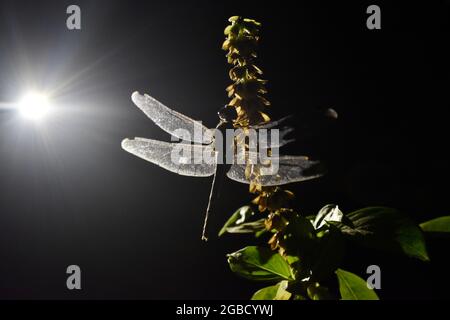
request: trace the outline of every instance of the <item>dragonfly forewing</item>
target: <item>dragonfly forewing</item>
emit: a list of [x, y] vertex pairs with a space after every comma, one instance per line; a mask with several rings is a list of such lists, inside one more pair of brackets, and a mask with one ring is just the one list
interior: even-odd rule
[[[213, 140], [213, 130], [211, 130], [206, 127], [199, 121], [194, 120], [178, 112], [171, 109], [147, 94], [142, 95], [137, 91], [132, 94], [132, 100], [136, 106], [140, 108], [152, 121], [162, 129], [173, 136], [180, 139], [202, 144], [210, 144]], [[191, 139], [187, 139], [185, 135], [181, 132], [187, 132]]]

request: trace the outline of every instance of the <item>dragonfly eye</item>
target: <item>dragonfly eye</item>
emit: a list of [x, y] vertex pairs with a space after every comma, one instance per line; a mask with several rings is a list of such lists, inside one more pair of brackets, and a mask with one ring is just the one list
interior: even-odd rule
[[233, 121], [237, 118], [237, 114], [235, 108], [229, 105], [226, 105], [218, 111], [218, 115], [221, 121], [227, 123], [229, 123]]

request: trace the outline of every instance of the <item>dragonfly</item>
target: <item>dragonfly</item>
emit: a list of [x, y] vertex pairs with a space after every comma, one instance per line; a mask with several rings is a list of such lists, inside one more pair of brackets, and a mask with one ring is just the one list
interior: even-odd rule
[[[169, 142], [138, 137], [124, 139], [121, 145], [124, 150], [142, 159], [150, 162], [179, 175], [194, 177], [213, 177], [203, 228], [202, 239], [207, 241], [206, 228], [212, 205], [217, 196], [219, 184], [218, 176], [222, 177], [226, 175], [230, 179], [240, 183], [250, 184], [254, 178], [247, 173], [248, 163], [237, 161], [231, 164], [220, 164], [214, 133], [218, 129], [232, 125], [234, 118], [233, 112], [234, 108], [230, 106], [225, 106], [218, 111], [219, 122], [216, 128], [211, 129], [203, 125], [201, 121], [195, 120], [168, 107], [149, 95], [134, 92], [131, 97], [134, 104], [155, 124], [174, 138], [183, 141]], [[260, 186], [278, 186], [317, 178], [325, 174], [319, 161], [310, 160], [307, 156], [285, 155], [279, 155], [270, 159], [277, 162], [277, 171], [272, 174], [259, 175], [257, 181]], [[286, 127], [280, 130], [278, 142], [269, 140], [266, 149], [277, 149], [295, 140], [293, 139], [285, 139], [286, 135], [294, 129]], [[290, 117], [285, 117], [279, 120], [252, 126], [253, 130], [272, 129], [277, 127]], [[192, 152], [174, 159], [174, 150], [181, 147], [191, 147]], [[268, 164], [261, 162], [252, 164], [252, 172], [261, 172]], [[194, 161], [195, 154], [209, 155], [213, 161]], [[186, 135], [181, 132], [188, 133], [186, 140]]]

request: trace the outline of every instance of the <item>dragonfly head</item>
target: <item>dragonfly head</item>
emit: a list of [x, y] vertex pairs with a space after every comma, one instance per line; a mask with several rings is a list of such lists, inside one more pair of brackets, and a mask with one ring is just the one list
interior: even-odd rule
[[220, 120], [225, 123], [230, 123], [234, 121], [237, 117], [237, 115], [236, 111], [234, 107], [229, 105], [226, 105], [220, 109], [217, 113]]

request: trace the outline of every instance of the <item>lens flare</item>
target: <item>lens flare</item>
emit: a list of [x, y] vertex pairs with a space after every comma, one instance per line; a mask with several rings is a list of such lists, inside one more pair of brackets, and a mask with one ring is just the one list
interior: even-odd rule
[[43, 118], [50, 111], [51, 107], [48, 96], [42, 93], [36, 92], [27, 92], [19, 102], [18, 108], [22, 116], [29, 119], [34, 120], [39, 120]]

